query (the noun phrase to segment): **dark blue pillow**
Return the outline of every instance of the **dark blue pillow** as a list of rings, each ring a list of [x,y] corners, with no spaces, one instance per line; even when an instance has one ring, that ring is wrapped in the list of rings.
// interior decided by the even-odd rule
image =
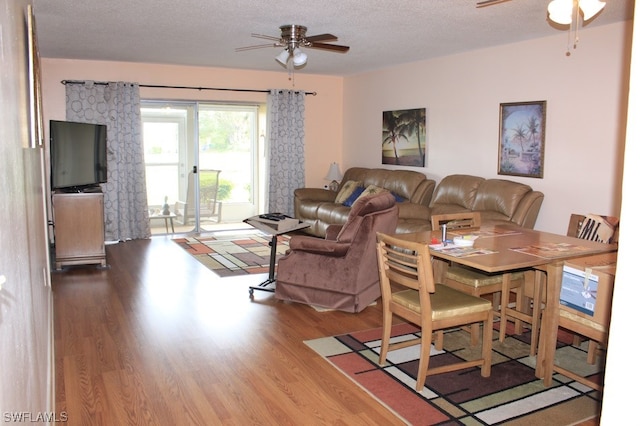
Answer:
[[[353,192],[343,203],[344,207],[345,206],[351,207],[357,198],[364,192],[365,188],[363,187],[357,187]]]
[[[406,201],[406,199],[392,192],[392,194],[394,197],[397,203],[401,203],[405,201]]]

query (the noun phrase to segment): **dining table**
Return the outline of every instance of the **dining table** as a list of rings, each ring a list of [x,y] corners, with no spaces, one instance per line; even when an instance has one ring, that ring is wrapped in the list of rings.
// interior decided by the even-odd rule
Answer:
[[[532,271],[537,274],[535,279],[536,287],[546,283],[546,292],[538,288],[534,293],[533,305],[544,303],[546,313],[543,317],[542,329],[546,332],[540,336],[542,353],[538,353],[536,360],[536,374],[538,378],[548,377],[547,370],[552,368],[554,352],[558,331],[558,321],[563,264],[567,260],[617,251],[617,245],[586,240],[548,232],[524,228],[514,225],[493,223],[474,228],[461,229],[449,232],[447,237],[454,241],[456,236],[474,240],[472,246],[461,246],[451,243],[442,243],[440,231],[426,231],[410,233],[394,234],[396,238],[428,244],[433,257],[465,266],[488,273],[503,273],[503,278],[499,312],[499,318],[520,318],[522,314],[509,306],[511,274],[518,271]],[[506,321],[500,321],[499,340],[504,341],[506,333]],[[546,280],[542,279],[540,274],[546,274]],[[542,294],[546,294],[546,300],[541,300]]]

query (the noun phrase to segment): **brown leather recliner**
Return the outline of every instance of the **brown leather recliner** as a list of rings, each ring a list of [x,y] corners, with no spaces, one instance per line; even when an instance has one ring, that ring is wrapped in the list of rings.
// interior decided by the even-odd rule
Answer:
[[[391,193],[384,192],[376,195],[364,197],[355,202],[345,225],[330,225],[325,239],[308,236],[296,235],[291,238],[289,252],[279,260],[276,280],[275,297],[281,300],[297,302],[349,312],[360,312],[381,296],[377,269],[376,246],[376,232],[395,233],[398,219],[398,210],[395,199]]]

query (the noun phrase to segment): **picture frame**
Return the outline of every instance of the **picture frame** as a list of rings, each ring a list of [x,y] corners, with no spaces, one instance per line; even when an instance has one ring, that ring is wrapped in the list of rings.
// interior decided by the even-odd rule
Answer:
[[[519,176],[535,178],[543,178],[546,123],[546,101],[530,101],[526,102],[500,103],[498,162],[498,175],[504,175]]]
[[[30,129],[29,148],[42,148],[44,145],[44,128],[40,66],[39,52],[37,42],[35,18],[32,5],[28,5],[27,10],[27,33],[28,55],[29,100],[29,120]]]
[[[382,143],[381,158],[382,164],[386,164],[417,167],[425,167],[426,163],[427,141],[427,125],[426,108],[411,109],[383,111],[382,116]]]

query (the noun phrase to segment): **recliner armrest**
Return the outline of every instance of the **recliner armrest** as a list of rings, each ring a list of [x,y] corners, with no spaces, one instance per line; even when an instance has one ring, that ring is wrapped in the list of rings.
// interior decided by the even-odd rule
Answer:
[[[333,224],[331,224],[327,226],[325,233],[325,239],[328,240],[333,241],[337,240],[337,238],[339,234],[342,229],[343,225]]]
[[[349,249],[351,244],[348,243],[326,240],[308,236],[302,236],[296,235],[291,238],[289,243],[290,249],[293,252],[300,251],[317,254],[335,257],[341,257],[345,256]]]

